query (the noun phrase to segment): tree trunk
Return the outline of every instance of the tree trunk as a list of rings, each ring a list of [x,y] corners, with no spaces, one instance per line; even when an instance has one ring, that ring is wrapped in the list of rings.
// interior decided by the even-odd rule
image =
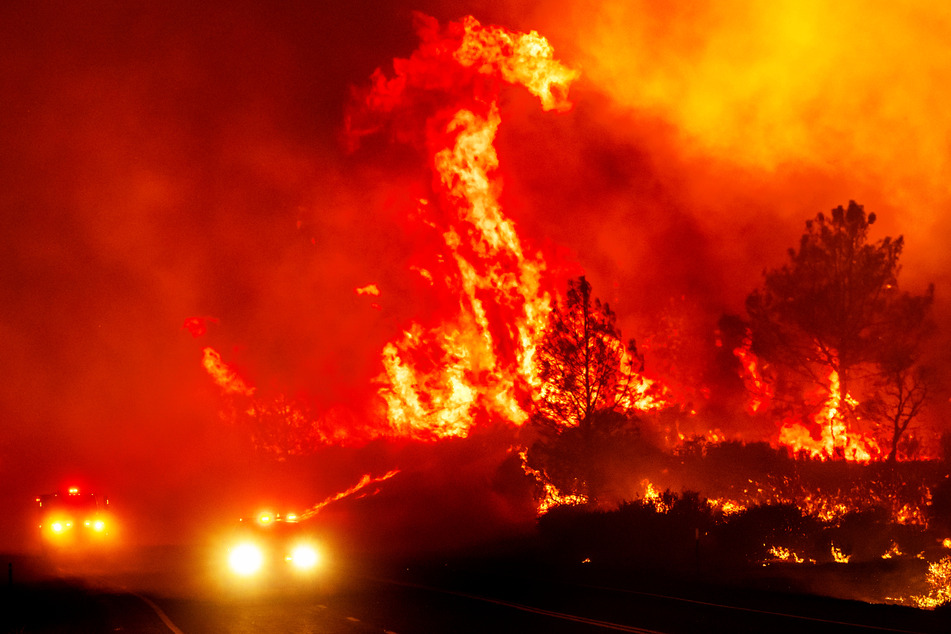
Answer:
[[[885,462],[894,463],[897,461],[897,448],[901,436],[901,432],[898,421],[894,421],[894,426],[889,455],[888,455]]]

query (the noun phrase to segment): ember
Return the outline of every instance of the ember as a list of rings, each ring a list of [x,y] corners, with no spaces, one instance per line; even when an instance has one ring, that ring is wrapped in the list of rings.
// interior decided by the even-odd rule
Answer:
[[[379,483],[387,480],[398,474],[399,470],[393,470],[381,476],[374,477],[369,474],[365,474],[356,484],[345,490],[331,496],[319,503],[306,510],[298,515],[299,520],[306,520],[316,515],[325,507],[332,503],[355,495],[366,489],[369,485]]]

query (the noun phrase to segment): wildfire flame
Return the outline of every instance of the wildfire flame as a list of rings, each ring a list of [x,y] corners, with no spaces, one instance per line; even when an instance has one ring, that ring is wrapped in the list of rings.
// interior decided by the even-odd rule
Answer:
[[[814,417],[814,421],[821,431],[820,439],[814,439],[808,428],[797,422],[787,422],[780,431],[779,443],[788,447],[795,453],[806,452],[811,458],[831,458],[840,456],[858,462],[868,462],[881,453],[877,443],[872,439],[849,429],[846,423],[846,416],[843,411],[844,404],[853,410],[857,403],[849,394],[843,392],[838,372],[831,370],[829,376],[828,397],[820,411]]]
[[[664,499],[651,482],[646,480],[642,483],[645,484],[645,491],[643,496],[643,500],[654,507],[657,512],[663,514],[669,512],[670,506]]]
[[[838,548],[834,544],[831,547],[831,554],[834,562],[839,563],[849,563],[852,555],[845,554]]]
[[[429,158],[432,191],[418,201],[416,217],[440,239],[431,265],[410,267],[433,288],[457,299],[450,315],[435,327],[409,323],[401,336],[382,347],[378,392],[385,406],[385,421],[362,436],[385,434],[420,439],[464,437],[482,420],[520,425],[528,419],[528,403],[546,395],[534,369],[535,346],[553,301],[545,256],[523,241],[500,205],[499,160],[494,144],[504,115],[499,95],[503,85],[522,86],[538,99],[543,111],[568,111],[567,90],[579,73],[558,62],[548,41],[536,32],[520,33],[481,24],[471,16],[441,28],[433,19],[419,17],[420,46],[408,60],[395,60],[393,78],[374,72],[369,89],[359,95],[359,110],[375,115],[376,123],[364,126],[348,118],[348,130],[354,140],[382,129],[379,120],[401,120],[425,114],[413,135],[397,137],[407,141],[419,136]],[[883,454],[875,441],[850,426],[857,403],[843,387],[838,373],[831,368],[816,411],[807,422],[786,420],[772,441],[811,458],[868,462]],[[243,411],[261,422],[271,414],[286,425],[313,434],[306,438],[339,441],[347,432],[339,424],[329,433],[280,396],[276,407],[262,399],[253,386],[212,347],[203,348],[202,364],[222,393],[248,405]],[[777,494],[764,485],[738,499],[716,498],[706,502],[725,517],[743,513],[755,504],[794,502],[803,512],[831,525],[862,507],[840,491],[807,493],[802,489]],[[775,394],[768,373],[753,351],[750,331],[734,350],[748,395],[747,412],[750,416],[768,414]],[[586,496],[563,494],[543,472],[527,465],[526,450],[519,451],[523,469],[545,491],[538,503],[539,515],[556,506],[588,503]],[[951,557],[930,565],[928,580],[935,590],[927,597],[913,597],[926,607],[950,601]],[[394,469],[381,476],[364,475],[356,484],[319,502],[301,514],[300,519],[312,518],[331,503],[360,494],[400,472]],[[896,503],[888,509],[898,524],[927,526],[926,508],[931,495],[927,490],[919,503]],[[643,377],[627,405],[646,411],[664,406],[667,393]],[[643,502],[662,514],[671,512],[671,493],[660,494],[652,482],[644,481]],[[777,561],[816,564],[785,547],[772,545],[768,552]],[[214,317],[192,317],[182,326],[195,337],[203,336]],[[355,294],[375,299],[385,295],[375,283],[353,288]],[[833,561],[847,564],[852,556],[829,544]],[[906,556],[894,541],[881,558]],[[723,442],[724,436],[715,429],[705,436],[711,442]],[[682,445],[689,440],[685,434],[677,434]]]
[[[468,435],[478,415],[521,425],[528,417],[523,405],[538,386],[532,362],[537,334],[542,331],[551,300],[542,279],[546,266],[541,253],[527,254],[513,222],[502,213],[495,176],[499,165],[494,142],[500,123],[499,92],[501,83],[523,86],[539,99],[543,110],[567,111],[566,89],[579,73],[555,61],[550,43],[535,32],[524,34],[482,24],[470,16],[441,30],[435,20],[417,15],[421,45],[408,60],[394,61],[395,78],[388,79],[378,70],[361,104],[362,114],[384,115],[436,95],[453,105],[430,111],[423,126],[432,160],[434,202],[419,200],[419,216],[440,232],[445,249],[443,275],[434,275],[430,269],[418,269],[430,283],[444,283],[460,297],[456,315],[430,330],[413,323],[398,341],[387,343],[382,352],[383,372],[378,378],[380,396],[385,400],[388,423],[393,434],[424,439]],[[354,140],[378,130],[379,124],[360,127],[351,116],[347,126]]]
[[[800,564],[805,562],[806,560],[795,553],[795,552],[788,548],[779,546],[772,546],[769,550],[769,554],[776,560],[781,561],[785,561]],[[811,563],[815,563],[813,560]]]
[[[741,376],[748,395],[747,412],[752,415],[768,408],[773,396],[773,387],[766,379],[763,373],[759,359],[752,351],[752,334],[748,328],[742,344],[734,349],[733,353],[739,361],[742,369]]]
[[[883,453],[875,439],[855,429],[851,429],[847,423],[849,413],[854,411],[859,402],[843,390],[838,372],[830,367],[827,385],[824,391],[825,399],[817,412],[811,416],[812,426],[819,429],[819,438],[815,437],[810,428],[796,420],[785,420],[775,441],[796,454],[803,453],[811,458],[820,459],[842,458],[858,462],[869,462]],[[774,396],[774,389],[763,370],[762,362],[752,350],[751,334],[748,329],[742,344],[734,349],[733,353],[741,364],[740,377],[744,383],[748,397],[746,408],[749,415],[764,413],[768,410]]]
[[[747,510],[747,506],[734,500],[722,499],[708,499],[707,502],[710,507],[719,511],[725,516],[735,515],[743,512]]]
[[[521,449],[518,453],[524,473],[534,478],[543,487],[544,493],[540,496],[536,506],[537,515],[541,516],[556,506],[569,505],[580,505],[588,503],[588,499],[585,495],[564,494],[554,485],[544,473],[531,467],[527,463],[527,449]]]
[[[911,597],[918,607],[930,609],[946,604],[951,603],[951,557],[945,557],[940,560],[929,564],[926,580],[930,588],[929,594]]]

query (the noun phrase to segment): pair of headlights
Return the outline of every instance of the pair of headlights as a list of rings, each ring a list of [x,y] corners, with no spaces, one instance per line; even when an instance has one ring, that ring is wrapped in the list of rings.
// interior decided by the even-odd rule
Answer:
[[[59,520],[51,522],[50,529],[54,534],[61,534],[73,527],[72,521],[66,520]],[[91,528],[95,532],[100,533],[105,530],[105,522],[102,520],[88,520],[83,523],[87,528]]]
[[[265,564],[265,553],[260,547],[252,543],[243,543],[232,549],[229,556],[229,564],[233,572],[242,576],[250,576],[259,572]],[[317,566],[319,559],[317,551],[310,545],[297,545],[283,558],[288,564],[297,569],[303,571],[311,570]]]

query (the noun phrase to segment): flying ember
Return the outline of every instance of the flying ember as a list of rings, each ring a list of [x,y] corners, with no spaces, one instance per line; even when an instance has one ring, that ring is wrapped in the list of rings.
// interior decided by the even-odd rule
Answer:
[[[297,519],[304,520],[309,519],[320,512],[323,508],[332,503],[359,493],[369,485],[385,481],[398,474],[399,470],[392,470],[381,476],[374,477],[369,474],[365,474],[356,484],[345,490],[328,497],[321,502],[316,504],[299,515]]]

